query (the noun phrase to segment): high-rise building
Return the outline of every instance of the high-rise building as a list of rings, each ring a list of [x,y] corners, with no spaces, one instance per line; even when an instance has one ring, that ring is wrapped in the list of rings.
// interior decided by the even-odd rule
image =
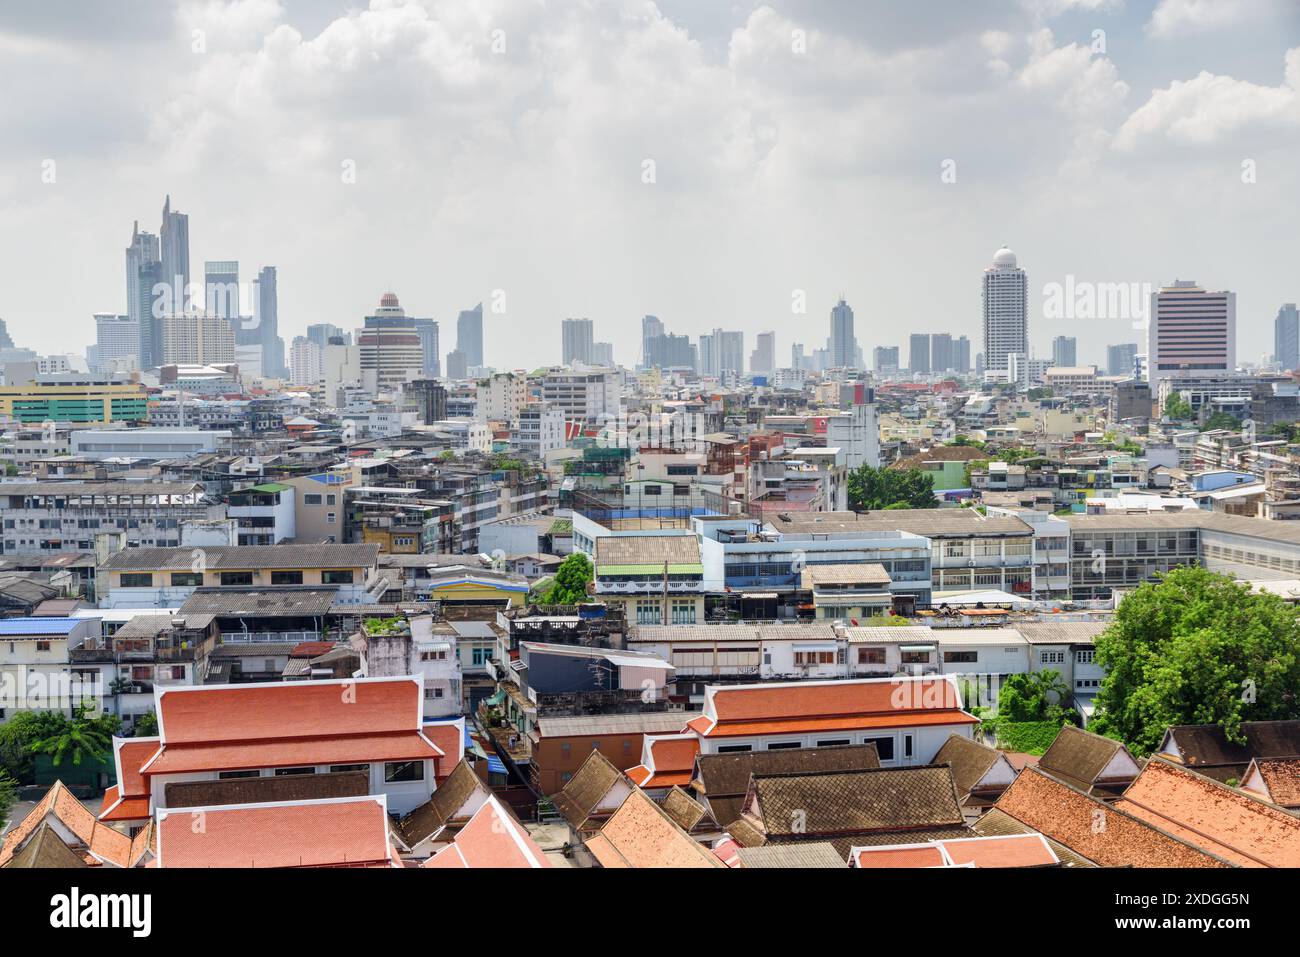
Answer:
[[[205,310],[208,314],[220,316],[231,321],[236,330],[236,343],[242,345],[257,342],[256,330],[244,330],[238,322],[242,315],[239,282],[239,269],[237,261],[206,261],[204,267]],[[246,332],[253,333],[250,337]]]
[[[96,324],[96,363],[98,371],[116,372],[139,368],[140,336],[140,323],[127,315],[101,313],[94,316]]]
[[[323,348],[333,339],[342,339],[346,343],[350,343],[352,336],[340,327],[327,323],[307,325],[306,337]]]
[[[828,358],[830,368],[855,367],[857,363],[858,348],[854,330],[854,312],[842,296],[832,309],[830,316],[830,336],[827,344]]]
[[[127,290],[127,317],[137,323],[150,313],[141,311],[142,307],[150,301],[149,290],[143,296],[140,291],[140,269],[147,263],[159,263],[159,241],[156,235],[140,231],[137,220],[133,225],[131,244],[126,248],[125,255]]]
[[[164,310],[168,315],[184,312],[188,305],[188,290],[190,278],[188,215],[171,210],[169,194],[162,209],[162,222],[159,235],[159,253],[162,266],[162,280],[167,286],[169,293],[168,303]]]
[[[1300,368],[1300,312],[1294,302],[1281,305],[1274,323],[1275,341],[1273,359],[1285,370],[1289,371]]]
[[[364,326],[357,332],[357,343],[360,348],[361,369],[375,371],[377,385],[381,387],[395,387],[424,374],[424,346],[413,320],[407,316],[395,294],[388,292],[383,294],[374,313],[364,318]]]
[[[1052,363],[1056,368],[1077,367],[1077,342],[1076,338],[1061,335],[1054,338],[1052,342]]]
[[[663,333],[651,337],[642,345],[645,350],[644,362],[647,368],[694,370],[697,362],[696,347],[690,341],[688,336]]]
[[[899,346],[878,346],[873,349],[873,368],[875,372],[883,374],[891,374],[899,372]]]
[[[1011,352],[1029,356],[1028,325],[1028,281],[1026,272],[1018,267],[1015,252],[1003,246],[996,251],[992,265],[984,271],[982,286],[984,350],[985,369],[989,372],[1005,372],[1007,368],[1007,357]]]
[[[955,362],[955,371],[962,373],[969,373],[972,367],[971,362],[971,346],[970,341],[967,336],[962,335],[954,342]]]
[[[1135,368],[1135,358],[1138,352],[1138,345],[1133,343],[1107,345],[1107,374],[1113,376],[1125,375],[1133,376]]]
[[[259,271],[257,283],[257,310],[253,321],[263,350],[263,366],[266,376],[283,377],[287,372],[283,338],[278,335],[278,291],[276,266],[266,266]]]
[[[715,328],[714,337],[718,358],[718,372],[720,376],[730,372],[739,375],[744,374],[744,334],[740,331],[725,331]]]
[[[290,382],[296,386],[314,386],[322,380],[324,365],[324,347],[307,337],[300,336],[293,339],[290,350]]]
[[[459,313],[457,321],[457,350],[463,354],[468,369],[484,366],[483,329],[483,316],[482,305],[480,301],[472,310],[464,310]]]
[[[615,367],[613,347],[613,344],[608,342],[593,342],[592,347],[592,365],[598,367],[611,368]]]
[[[562,365],[571,366],[577,364],[592,365],[593,323],[589,318],[567,318],[562,321]]]
[[[939,373],[956,370],[956,360],[953,341],[951,335],[946,333],[939,333],[930,335],[930,363],[931,371]]]
[[[911,334],[909,342],[909,371],[914,374],[931,372],[931,359],[930,355],[931,337],[927,334]]]
[[[1184,373],[1204,375],[1216,372],[1233,372],[1236,366],[1235,293],[1226,291],[1208,292],[1191,281],[1176,280],[1173,284],[1151,294],[1150,323],[1148,334],[1148,379],[1155,394],[1161,380]]]
[[[215,365],[236,363],[236,345],[233,331],[228,321],[223,317],[191,313],[163,317],[160,323],[161,340],[161,355],[158,365]]]
[[[454,380],[463,380],[468,378],[468,364],[467,357],[459,348],[447,353],[446,370],[447,378]]]
[[[642,342],[641,363],[643,368],[650,368],[654,366],[651,356],[652,348],[651,341],[665,335],[666,330],[664,324],[655,316],[647,314],[643,316],[641,325],[642,333]]]
[[[719,373],[716,342],[712,333],[699,336],[698,351],[698,370],[701,376],[711,376],[716,377]]]
[[[140,369],[145,370],[156,368],[162,364],[162,335],[161,326],[169,298],[163,278],[163,265],[160,260],[142,262],[139,268],[136,289],[137,299],[136,308],[140,318],[139,332],[140,342]]]
[[[405,396],[414,399],[421,423],[429,425],[447,418],[447,389],[435,379],[420,379],[408,383],[404,391]]]
[[[758,334],[756,338],[756,346],[750,356],[750,372],[754,374],[767,375],[775,370],[775,332],[764,332]]]

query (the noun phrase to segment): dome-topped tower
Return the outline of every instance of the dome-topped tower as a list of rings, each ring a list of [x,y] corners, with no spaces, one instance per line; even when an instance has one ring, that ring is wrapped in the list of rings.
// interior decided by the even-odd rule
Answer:
[[[993,260],[994,266],[1013,268],[1017,266],[1017,259],[1016,255],[1010,248],[1003,246],[996,251]]]

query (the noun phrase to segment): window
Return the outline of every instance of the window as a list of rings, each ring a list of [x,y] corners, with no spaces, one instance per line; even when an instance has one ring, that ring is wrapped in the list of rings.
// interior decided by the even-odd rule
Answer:
[[[1065,659],[1063,651],[1044,651],[1040,653],[1040,664],[1063,664]]]
[[[1089,664],[1094,662],[1095,658],[1095,650],[1081,650],[1076,652],[1075,658],[1077,663],[1082,664]]]
[[[909,733],[905,733],[903,736],[904,752],[904,758],[910,758],[913,756],[913,735]]]
[[[152,587],[153,581],[153,577],[151,573],[122,573],[119,578],[120,586],[125,588],[142,587]]]
[[[976,651],[945,651],[943,656],[946,663],[975,663],[978,659],[978,655]]]
[[[823,739],[817,741],[817,747],[827,747],[848,745],[851,744],[851,739],[845,738],[840,739]]]
[[[253,583],[253,571],[230,571],[230,572],[219,572],[219,581],[222,586],[251,586]]]
[[[274,776],[309,775],[315,774],[315,768],[310,766],[302,767],[278,768],[274,770]]]
[[[301,585],[303,582],[303,576],[302,571],[272,571],[271,576],[271,585]]]
[[[258,770],[238,770],[236,771],[222,771],[218,773],[218,780],[252,778],[257,777],[261,774]]]
[[[491,648],[477,647],[472,649],[471,657],[473,666],[483,666],[490,657]]]
[[[322,497],[320,494],[310,493],[303,496],[303,505],[318,506],[322,504]]]
[[[51,643],[48,641],[36,641],[36,651],[41,652],[48,652],[51,647]]]
[[[891,736],[889,737],[869,737],[864,739],[864,744],[875,744],[881,762],[894,760],[895,744],[895,739]]]
[[[341,765],[330,765],[330,773],[361,771],[365,772],[369,770],[369,764],[345,764]]]
[[[878,664],[882,665],[886,663],[886,650],[883,648],[858,648],[858,664]]]
[[[327,513],[327,517],[326,519],[328,524],[334,524],[336,521],[336,513],[331,511]]]
[[[831,651],[796,651],[794,654],[794,664],[799,665],[835,664],[835,652]]]
[[[767,751],[776,750],[799,749],[801,748],[801,742],[772,742],[767,745]]]
[[[354,571],[350,570],[325,570],[321,572],[321,580],[323,584],[352,584],[354,580]]]
[[[424,780],[424,766],[423,761],[408,761],[404,762],[389,762],[384,765],[384,779],[386,783],[403,782],[412,782]]]
[[[930,660],[930,653],[927,651],[903,651],[900,656],[903,664],[927,664]]]
[[[176,587],[203,586],[203,574],[198,572],[173,572],[170,576],[170,581],[172,586]]]
[[[719,746],[718,753],[733,753],[750,752],[752,749],[751,745],[733,745]]]

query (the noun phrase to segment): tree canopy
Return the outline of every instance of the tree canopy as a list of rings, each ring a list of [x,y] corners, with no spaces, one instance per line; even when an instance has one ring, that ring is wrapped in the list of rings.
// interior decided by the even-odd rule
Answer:
[[[594,568],[587,556],[579,552],[574,552],[565,558],[555,573],[554,582],[544,600],[546,604],[559,605],[576,604],[587,600],[587,586],[594,578]]]
[[[935,508],[938,504],[934,496],[934,481],[933,476],[919,469],[896,469],[874,468],[868,465],[864,465],[849,473],[847,483],[847,494],[850,508],[856,511],[865,511],[892,508]]]
[[[1230,577],[1199,568],[1178,568],[1128,594],[1120,604],[1113,623],[1096,640],[1097,659],[1108,669],[1097,696],[1097,714],[1089,728],[1126,742],[1135,752],[1146,756],[1158,747],[1167,726],[1185,724],[1218,724],[1231,740],[1242,742],[1242,721],[1300,718],[1300,628],[1294,608],[1272,594],[1256,594]]]
[[[60,765],[65,757],[71,757],[73,765],[80,765],[85,757],[94,760],[102,759],[112,752],[112,737],[120,727],[120,719],[112,715],[91,716],[86,705],[76,707],[72,719],[64,719],[64,723],[48,736],[31,744],[30,749],[35,754],[51,754],[53,765]]]
[[[1193,411],[1188,401],[1179,392],[1171,392],[1166,401],[1164,409],[1165,416],[1172,420],[1179,421],[1190,420],[1193,416]]]

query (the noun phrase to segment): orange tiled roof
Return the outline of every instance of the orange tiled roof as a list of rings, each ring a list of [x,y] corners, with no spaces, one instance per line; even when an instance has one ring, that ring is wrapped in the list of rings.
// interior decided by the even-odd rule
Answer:
[[[693,737],[660,737],[648,738],[646,743],[651,753],[655,772],[692,771],[699,748],[698,738]]]
[[[163,745],[331,737],[336,735],[387,734],[420,730],[422,714],[422,687],[409,677],[377,680],[286,682],[270,684],[224,685],[162,690],[157,697],[161,738]]]
[[[863,868],[916,868],[939,867],[946,865],[943,856],[937,845],[929,845],[920,847],[872,847],[855,849],[856,867]]]
[[[77,800],[61,781],[57,781],[30,813],[7,833],[0,847],[0,867],[7,863],[46,818],[52,816],[73,834],[83,847],[73,849],[83,853],[88,864],[95,865],[107,864],[123,867],[131,865],[131,839],[120,832],[96,820],[95,815]]]
[[[840,730],[971,724],[978,723],[978,719],[961,711],[955,710],[893,715],[794,719],[781,719],[766,721],[740,722],[721,724],[705,735],[711,738]]]
[[[464,753],[464,740],[461,722],[439,722],[424,725],[424,734],[445,756],[438,764],[439,779],[445,779],[460,761]]]
[[[1300,867],[1300,818],[1212,779],[1154,756],[1114,806],[1242,867]]]
[[[589,850],[604,867],[721,867],[725,866],[713,853],[692,838],[672,821],[664,811],[640,790],[635,790],[604,824],[599,833],[585,843]]]
[[[1254,758],[1253,763],[1253,773],[1257,773],[1267,791],[1266,797],[1274,803],[1287,808],[1300,808],[1300,758]],[[1252,772],[1248,771],[1246,779],[1250,777]]]
[[[297,738],[286,740],[256,740],[240,743],[198,743],[164,747],[158,757],[144,769],[147,775],[185,773],[205,771],[389,761],[436,759],[443,757],[443,753],[418,732],[348,735],[340,737]]]
[[[385,867],[394,866],[385,803],[381,797],[329,799],[288,804],[236,805],[158,812],[156,861],[160,867],[211,867],[215,868],[274,867]]]
[[[137,821],[149,818],[152,813],[151,801],[148,795],[123,798],[119,797],[116,785],[112,786],[105,791],[101,813],[98,819],[105,822]]]
[[[420,866],[432,868],[548,868],[552,866],[541,849],[511,811],[494,796],[485,802],[449,844]]]
[[[114,739],[114,756],[118,779],[119,793],[126,797],[140,797],[149,795],[149,787],[140,771],[141,767],[156,753],[159,747],[159,739],[155,737]]]

